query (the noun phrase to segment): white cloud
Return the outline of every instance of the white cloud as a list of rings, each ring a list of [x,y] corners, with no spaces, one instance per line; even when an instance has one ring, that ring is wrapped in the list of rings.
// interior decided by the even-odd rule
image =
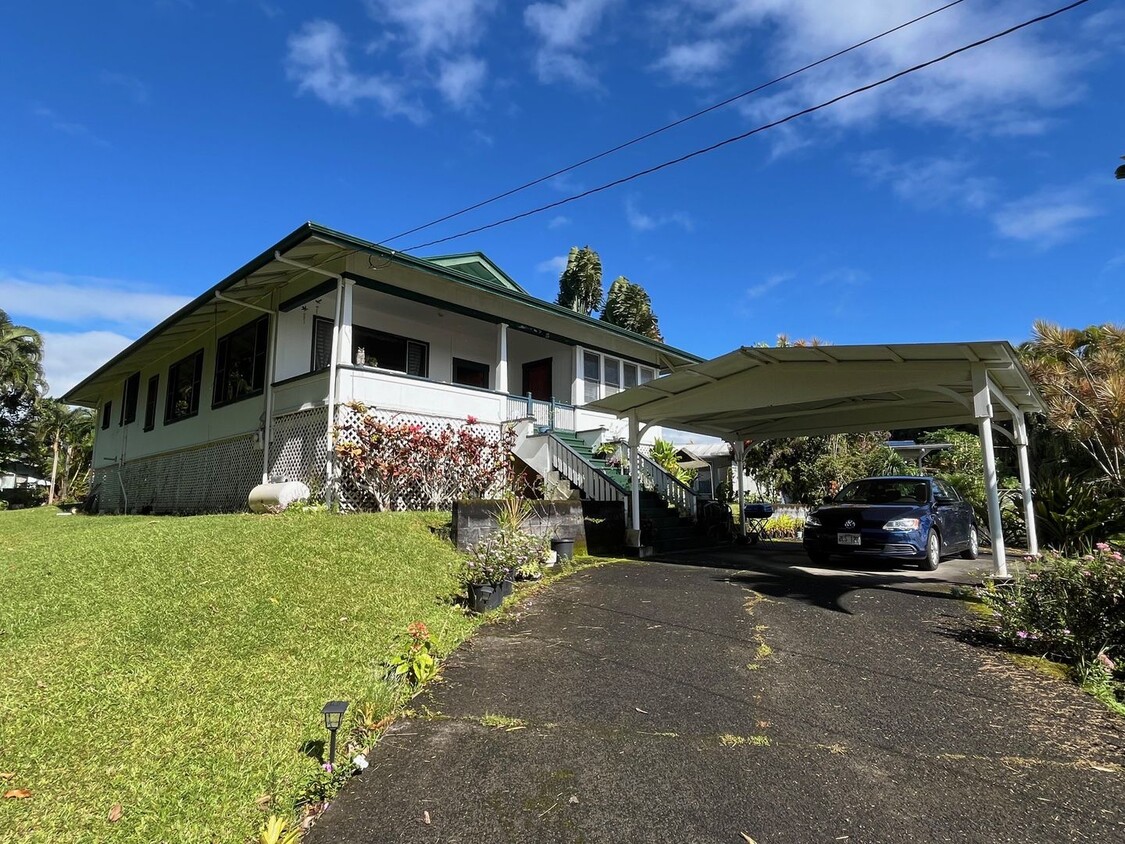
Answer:
[[[897,160],[886,150],[877,150],[860,155],[857,162],[857,170],[877,182],[888,184],[897,196],[913,204],[923,207],[956,205],[979,211],[994,201],[996,190],[996,179],[973,175],[973,163],[963,159],[951,157],[923,157],[907,161]]]
[[[951,126],[975,134],[1025,134],[1041,132],[1047,126],[1046,111],[1073,101],[1083,93],[1075,77],[1087,59],[1074,44],[1065,42],[1067,30],[1047,27],[1019,32],[818,112],[813,120],[838,128],[867,127],[882,120]],[[821,0],[692,0],[696,28],[713,38],[730,42],[735,38],[761,36],[767,62],[774,71],[787,72],[933,9],[928,0],[908,0],[890,5],[883,0],[852,0],[846,3],[826,3]],[[986,4],[963,4],[913,25],[794,78],[781,93],[745,100],[740,107],[753,120],[767,121],[830,98],[996,32],[1029,17],[1028,3],[1012,0]],[[682,24],[675,35],[682,38]]]
[[[286,65],[287,76],[297,83],[298,93],[309,92],[331,106],[350,107],[363,100],[372,100],[379,105],[387,116],[403,116],[420,123],[426,116],[424,109],[413,100],[402,83],[381,75],[358,73],[352,70],[347,54],[348,42],[341,28],[333,22],[324,19],[305,23],[298,32],[289,37]]]
[[[779,273],[769,276],[766,280],[747,289],[745,294],[745,298],[751,300],[760,298],[781,284],[790,280],[794,277],[792,273]]]
[[[572,222],[570,218],[564,215],[557,215],[552,217],[548,223],[548,228],[553,230],[567,226]]]
[[[441,62],[436,87],[448,103],[455,108],[464,108],[476,101],[487,75],[487,65],[482,59],[466,58]]]
[[[593,40],[605,14],[619,0],[559,0],[559,2],[539,2],[529,5],[524,11],[524,22],[539,41],[535,62],[536,71],[540,81],[545,83],[566,82],[582,87],[597,87],[597,78],[585,56],[591,49]]]
[[[87,326],[96,323],[147,328],[169,316],[189,301],[187,297],[157,292],[146,286],[113,279],[46,272],[23,272],[16,274],[0,271],[0,300],[10,315],[28,319]]]
[[[389,22],[399,28],[413,51],[422,56],[436,54],[459,54],[480,41],[485,31],[485,20],[495,7],[495,0],[399,0],[368,0],[369,13],[381,26]]]
[[[126,74],[107,71],[103,71],[101,75],[101,81],[108,86],[117,88],[124,92],[137,105],[147,105],[150,98],[150,91],[148,85],[139,79]]]
[[[716,73],[727,65],[733,46],[727,42],[713,38],[708,38],[687,43],[683,43],[670,46],[662,57],[652,67],[669,75],[674,81],[684,83],[697,83],[706,81]]]
[[[76,384],[129,345],[133,338],[111,331],[89,331],[73,333],[42,332],[44,355],[43,364],[50,395],[59,397]]]
[[[567,263],[567,256],[562,255],[552,257],[540,262],[536,266],[537,273],[549,273],[559,275],[565,270]]]
[[[633,197],[627,197],[625,201],[625,209],[626,219],[631,228],[637,231],[650,231],[669,224],[676,224],[680,226],[686,231],[691,231],[695,228],[693,222],[689,216],[682,212],[674,212],[670,214],[654,215],[641,211]]]
[[[999,234],[1010,239],[1032,243],[1040,248],[1050,247],[1075,235],[1082,221],[1098,216],[1099,210],[1080,196],[1070,191],[1044,191],[1004,204],[992,215],[992,220]]]
[[[110,147],[109,143],[84,124],[64,118],[52,109],[38,104],[32,111],[38,117],[44,120],[55,130],[90,142],[102,147]]]

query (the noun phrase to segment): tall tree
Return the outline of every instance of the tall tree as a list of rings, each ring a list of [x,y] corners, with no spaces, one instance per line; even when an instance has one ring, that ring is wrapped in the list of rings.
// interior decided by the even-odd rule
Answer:
[[[572,247],[569,253],[566,267],[560,276],[557,304],[583,314],[590,315],[601,307],[603,297],[601,260],[597,252],[587,246],[581,248]]]
[[[38,333],[29,328],[13,324],[5,312],[0,309],[0,463],[16,460],[27,460],[35,446],[32,427],[34,401],[43,387],[42,358],[42,342]]]
[[[38,393],[43,386],[42,357],[42,341],[40,335],[30,328],[13,324],[6,313],[0,308],[0,390],[10,390],[20,395],[25,392]]]
[[[664,339],[659,329],[658,319],[653,312],[650,298],[647,292],[641,285],[630,282],[625,276],[619,276],[611,285],[600,319],[607,322],[661,342]]]
[[[1046,321],[1036,321],[1032,339],[1020,347],[1021,357],[1029,373],[1038,385],[1048,408],[1047,421],[1051,427],[1069,436],[1093,461],[1114,495],[1125,496],[1125,327],[1108,323],[1080,329],[1064,328]]]
[[[82,463],[82,453],[93,427],[93,415],[88,409],[70,407],[54,399],[40,399],[35,408],[35,429],[40,441],[50,456],[48,504],[53,504],[57,498],[65,498],[73,464]]]

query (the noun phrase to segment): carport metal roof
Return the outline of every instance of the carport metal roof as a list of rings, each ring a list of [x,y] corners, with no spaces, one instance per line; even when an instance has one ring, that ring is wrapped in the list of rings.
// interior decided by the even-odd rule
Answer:
[[[735,442],[739,454],[744,440],[942,426],[977,422],[980,428],[995,574],[1007,575],[992,431],[995,427],[1016,443],[1030,554],[1037,554],[1025,414],[1045,411],[1044,403],[1010,343],[1003,340],[965,343],[779,347],[744,347],[707,362],[680,367],[668,375],[586,406],[629,418],[631,473],[636,477],[640,427],[656,424],[686,431],[712,435]],[[640,543],[639,484],[632,487],[631,513],[634,542]],[[740,472],[739,503],[741,512],[743,494]],[[1011,432],[996,424],[1009,420]]]
[[[974,401],[984,383],[997,403],[991,417],[1001,421],[1045,410],[1041,397],[1007,340],[963,343],[769,347],[744,347],[709,361],[679,368],[668,375],[592,403],[587,407],[637,419],[641,425],[654,424],[738,441],[821,434],[928,427],[970,423],[982,416]]]

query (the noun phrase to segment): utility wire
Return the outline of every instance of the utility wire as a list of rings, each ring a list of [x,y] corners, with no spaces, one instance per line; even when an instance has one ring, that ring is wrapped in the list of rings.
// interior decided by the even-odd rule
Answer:
[[[497,221],[460,232],[456,234],[412,246],[402,251],[409,252],[481,232],[543,212],[633,181],[724,147],[833,105],[861,93],[877,88],[1038,23],[1048,20],[1085,4],[1091,0],[1077,0],[1068,5],[1035,17],[996,33],[953,50],[938,57],[897,72],[880,80],[854,89],[848,92],[716,143],[590,189]]]
[[[503,199],[606,157],[740,100],[869,44],[957,5],[966,0],[954,0],[944,5],[832,54],[745,91],[713,104],[701,110],[550,173],[459,210],[379,241],[384,244],[437,225]]]

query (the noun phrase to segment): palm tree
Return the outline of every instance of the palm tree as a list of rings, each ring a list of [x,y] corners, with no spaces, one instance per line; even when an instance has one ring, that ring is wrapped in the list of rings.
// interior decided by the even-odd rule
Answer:
[[[64,433],[64,463],[60,481],[59,499],[65,500],[70,497],[72,490],[82,475],[88,480],[92,459],[95,417],[93,412],[85,408],[71,408]]]
[[[41,337],[34,329],[13,324],[7,314],[0,308],[0,391],[10,390],[20,395],[26,392],[38,393],[43,386],[42,357],[43,350]]]
[[[56,499],[60,452],[66,456],[67,452],[74,447],[75,441],[81,442],[82,437],[81,428],[86,424],[83,417],[90,417],[90,412],[85,409],[69,407],[61,402],[49,398],[38,401],[35,410],[35,430],[40,440],[49,447],[52,455],[48,504],[53,504]],[[64,464],[64,488],[67,472]]]

